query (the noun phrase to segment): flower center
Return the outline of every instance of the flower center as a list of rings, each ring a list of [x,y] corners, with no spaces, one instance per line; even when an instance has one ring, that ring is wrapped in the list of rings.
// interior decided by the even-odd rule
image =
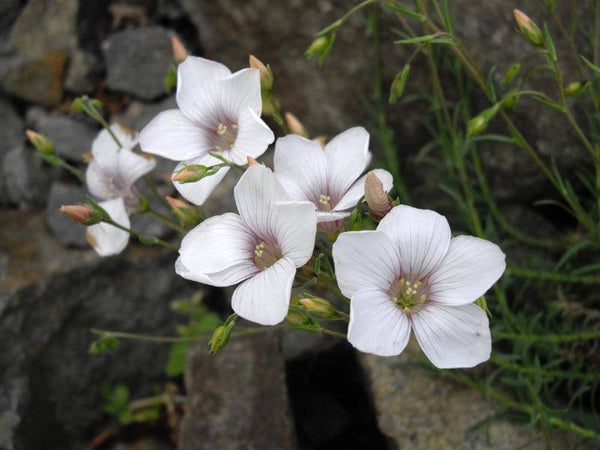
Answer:
[[[413,281],[403,277],[393,283],[390,289],[390,294],[394,302],[406,313],[414,309],[423,305],[427,300],[427,288],[422,280]]]
[[[230,150],[235,142],[237,137],[238,132],[238,128],[237,124],[232,122],[225,121],[223,122],[219,122],[213,139],[214,143],[214,149],[217,151]]]
[[[254,261],[256,266],[264,270],[269,267],[276,263],[282,256],[281,249],[279,245],[268,244],[264,241],[260,241],[260,242],[256,244],[254,252]]]
[[[319,210],[324,211],[331,211],[332,208],[331,203],[331,198],[330,196],[325,194],[321,194],[319,197],[319,202],[321,206],[320,206]]]

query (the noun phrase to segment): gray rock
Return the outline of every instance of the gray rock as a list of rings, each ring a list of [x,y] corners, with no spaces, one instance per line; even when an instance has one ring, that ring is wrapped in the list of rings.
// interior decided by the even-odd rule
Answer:
[[[481,424],[485,419],[493,417],[496,413],[493,405],[480,391],[456,383],[411,364],[423,360],[424,356],[413,338],[405,351],[398,357],[385,358],[367,354],[360,354],[360,360],[369,380],[379,427],[382,432],[391,438],[398,448],[409,450],[414,449],[469,449],[474,450],[498,448],[515,448],[539,440],[540,446],[542,441],[539,433],[529,425],[512,423],[497,417],[488,424]],[[556,448],[569,448],[569,437],[557,432],[553,439]]]
[[[3,137],[0,141],[0,167],[2,167],[2,162],[6,154],[11,150],[22,145],[24,138],[24,131],[23,122],[14,109],[6,100],[0,99],[0,133]],[[8,193],[4,176],[0,180],[0,207],[6,206],[9,202]]]
[[[10,27],[18,16],[21,10],[22,6],[22,0],[0,0],[0,40],[4,41],[10,31]]]
[[[153,100],[165,94],[164,80],[172,60],[172,52],[170,38],[173,33],[159,26],[150,26],[126,30],[113,34],[102,43],[107,73],[106,86],[110,89],[130,94],[145,100]]]
[[[13,446],[17,450],[40,448],[78,449],[87,447],[90,439],[108,426],[103,410],[104,401],[98,388],[101,382],[127,384],[134,399],[152,394],[151,385],[163,379],[168,347],[124,340],[113,355],[88,355],[88,347],[94,338],[89,329],[94,328],[173,336],[178,317],[168,309],[173,299],[189,296],[199,285],[186,282],[173,272],[175,253],[133,244],[120,257],[100,258],[91,250],[66,250],[47,233],[42,214],[7,211],[0,213],[0,247],[9,254],[8,272],[0,286],[0,387],[0,424],[2,448]],[[14,380],[22,380],[19,390]]]
[[[235,337],[215,356],[210,356],[204,344],[195,346],[189,354],[185,377],[189,400],[189,409],[181,422],[179,448],[183,450],[222,449],[290,449],[295,447],[292,420],[290,416],[285,383],[285,371],[283,358],[279,350],[279,335],[275,333],[263,333],[244,337]]]
[[[85,201],[86,197],[86,191],[83,187],[61,182],[54,182],[51,187],[46,208],[45,217],[46,224],[52,233],[55,239],[63,245],[68,246],[83,247],[87,248],[88,246],[86,239],[84,226],[68,218],[63,214],[59,210],[61,206],[78,204]]]
[[[99,126],[93,121],[80,118],[69,117],[64,115],[54,115],[50,114],[40,107],[33,107],[28,110],[26,118],[29,127],[41,133],[49,138],[54,144],[56,152],[58,155],[68,160],[79,164],[83,163],[82,156],[87,153],[91,152],[91,145],[99,131]]]
[[[102,69],[102,64],[92,53],[77,49],[71,52],[68,66],[65,77],[64,86],[66,90],[79,95],[92,93],[97,87],[100,77],[100,73]]]
[[[42,161],[33,149],[20,146],[9,151],[4,157],[2,161],[2,172],[5,185],[8,202],[17,206],[21,209],[26,209],[43,206],[46,202],[49,186],[52,178],[52,174],[57,172],[48,167],[44,167]]]

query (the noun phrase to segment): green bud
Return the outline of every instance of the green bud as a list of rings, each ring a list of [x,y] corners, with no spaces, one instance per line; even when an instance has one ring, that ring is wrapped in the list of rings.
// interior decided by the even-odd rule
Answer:
[[[308,298],[303,298],[298,301],[306,311],[313,313],[318,316],[324,318],[330,318],[335,316],[336,314],[334,307],[326,300],[321,298],[315,297]]]
[[[524,36],[531,44],[542,47],[544,46],[544,35],[534,22],[524,13],[518,9],[514,9],[513,11],[515,19],[518,25],[520,30]]]
[[[217,327],[214,331],[209,342],[209,353],[214,354],[217,352],[227,344],[231,336],[232,331],[236,323],[237,315],[233,314],[226,320],[224,324]]]
[[[290,310],[286,316],[285,319],[287,323],[295,327],[310,324],[311,321],[309,317],[302,313],[294,310]]]
[[[89,349],[89,354],[98,354],[107,353],[111,352],[115,350],[119,347],[119,342],[116,338],[112,336],[110,332],[103,332],[99,334],[99,338],[91,343]]]
[[[26,130],[26,134],[30,142],[38,151],[44,155],[54,155],[55,151],[54,144],[48,138],[41,134],[30,130]]]
[[[314,40],[308,48],[305,53],[306,57],[310,59],[317,57],[319,58],[319,65],[322,65],[325,59],[331,50],[335,39],[335,33],[332,32],[325,36],[321,36]]]
[[[164,80],[165,90],[167,93],[171,93],[175,87],[177,82],[177,70],[174,64],[172,64],[169,68],[166,75]]]
[[[188,165],[176,173],[175,177],[173,177],[173,181],[184,183],[196,182],[209,175],[209,173],[212,169],[209,169],[207,166],[196,164],[192,165]],[[210,175],[214,174],[216,170],[214,172],[210,173]]]
[[[496,104],[493,106],[483,111],[477,116],[468,121],[467,126],[467,137],[474,136],[481,134],[486,129],[489,122],[495,115],[499,108],[500,104]]]
[[[508,84],[516,77],[519,72],[521,67],[521,63],[516,63],[509,68],[505,74],[501,82],[501,85],[504,86]]]
[[[585,85],[578,81],[576,81],[568,84],[565,88],[565,94],[568,96],[578,97],[583,91],[585,87]]]
[[[401,98],[405,89],[408,77],[410,70],[410,65],[406,64],[400,73],[397,74],[391,86],[390,90],[389,103],[391,104],[396,102],[400,98]]]
[[[176,215],[183,223],[193,225],[197,225],[202,220],[198,211],[195,207],[184,201],[169,196],[165,196],[167,201],[171,207],[174,215]]]

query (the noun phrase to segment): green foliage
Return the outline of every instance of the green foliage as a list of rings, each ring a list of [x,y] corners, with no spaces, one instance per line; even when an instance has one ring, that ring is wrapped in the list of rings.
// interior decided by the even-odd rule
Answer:
[[[106,383],[101,385],[100,391],[106,402],[104,409],[105,412],[116,417],[120,423],[125,424],[131,423],[134,419],[133,413],[129,410],[130,393],[128,387],[123,384],[118,384],[113,387]]]

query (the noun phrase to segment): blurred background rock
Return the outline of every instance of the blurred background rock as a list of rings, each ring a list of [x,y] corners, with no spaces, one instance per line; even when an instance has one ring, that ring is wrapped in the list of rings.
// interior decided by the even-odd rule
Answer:
[[[276,92],[285,111],[292,111],[313,135],[335,135],[353,125],[372,125],[373,119],[364,104],[373,101],[373,52],[362,14],[353,17],[337,36],[335,46],[323,68],[305,60],[304,52],[316,32],[342,15],[357,2],[337,0],[244,0],[128,0],[0,0],[0,383],[0,449],[81,449],[102,433],[118,425],[103,411],[100,382],[127,383],[133,396],[149,395],[153,384],[163,382],[168,346],[126,342],[112,357],[88,355],[92,327],[173,336],[178,317],[168,308],[171,301],[203,288],[178,278],[172,270],[175,254],[133,245],[119,257],[100,259],[86,245],[83,228],[58,215],[58,206],[85,200],[85,190],[69,173],[44,165],[23,137],[26,127],[42,132],[55,142],[58,154],[83,170],[84,158],[99,128],[91,119],[69,113],[70,102],[84,93],[103,100],[108,116],[139,130],[160,111],[175,106],[174,97],[165,93],[164,77],[172,61],[170,36],[179,36],[191,53],[222,62],[235,71],[246,66],[249,53],[272,65]],[[501,421],[475,427],[484,418],[494,416],[493,407],[479,394],[390,360],[355,354],[348,344],[292,332],[233,342],[223,355],[209,357],[202,346],[191,352],[186,383],[191,404],[178,438],[182,448],[304,448],[513,448],[539,436],[534,429]],[[498,64],[498,78],[523,52],[524,41],[514,31],[511,5],[499,0],[476,3],[460,0],[454,2],[459,33],[484,69]],[[495,194],[517,212],[548,188],[527,158],[513,148],[494,143],[484,160]],[[416,171],[412,158],[428,138],[423,123],[430,111],[418,104],[389,110],[409,187],[416,184],[419,206],[428,207],[437,195],[435,172]],[[533,116],[524,108],[518,111],[532,138],[547,155],[556,150],[558,166],[567,170],[581,163],[582,156],[569,135],[554,130],[552,112]],[[390,44],[393,35],[384,27],[384,84],[387,88],[407,57],[406,50]],[[133,436],[121,441],[106,439],[100,448],[174,448],[167,436]],[[227,192],[217,192],[209,210],[232,206]],[[209,291],[210,303],[227,312],[228,299],[218,291]],[[410,83],[417,83],[424,70],[416,64]],[[158,167],[166,175],[174,165],[165,162]],[[542,216],[530,220],[552,227]],[[378,154],[378,142],[372,138],[372,150]],[[384,24],[393,19],[383,14]]]

